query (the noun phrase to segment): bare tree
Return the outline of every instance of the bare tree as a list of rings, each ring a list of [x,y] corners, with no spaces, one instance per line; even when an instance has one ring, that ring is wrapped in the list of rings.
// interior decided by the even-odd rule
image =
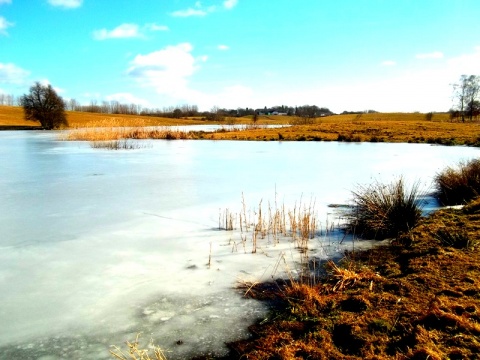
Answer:
[[[457,100],[457,107],[461,117],[462,122],[466,121],[465,120],[465,116],[466,110],[469,104],[474,104],[479,94],[480,90],[480,77],[475,75],[461,75],[458,83],[453,84],[454,96]],[[473,115],[472,111],[469,115],[471,121],[472,119]]]
[[[477,100],[478,96],[480,92],[480,76],[472,75],[471,74],[468,78],[467,99],[467,113],[469,117],[470,121],[472,121],[474,114],[475,107],[475,103]]]
[[[63,100],[54,90],[51,85],[43,85],[37,82],[30,88],[29,94],[26,94],[21,97],[20,102],[24,109],[25,118],[28,120],[35,120],[40,122],[43,128],[50,130],[53,129],[68,125],[65,112],[65,104]]]

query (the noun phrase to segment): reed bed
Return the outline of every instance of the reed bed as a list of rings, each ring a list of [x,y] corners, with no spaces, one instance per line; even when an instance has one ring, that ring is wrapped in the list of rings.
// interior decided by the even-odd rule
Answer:
[[[296,248],[305,251],[308,249],[308,241],[322,234],[321,227],[316,215],[315,203],[313,200],[308,204],[304,204],[301,199],[298,204],[296,203],[289,210],[283,203],[280,207],[276,204],[267,203],[266,210],[263,204],[263,200],[260,200],[258,207],[248,210],[242,194],[242,208],[240,212],[236,213],[228,209],[220,210],[219,217],[219,230],[223,230],[230,231],[238,229],[242,243],[246,242],[248,238],[252,239],[252,248],[251,252],[255,253],[260,245],[259,240],[265,240],[268,245],[275,245],[279,243],[281,239],[287,238],[294,243]]]
[[[326,221],[324,225],[318,220],[315,200],[305,201],[301,199],[291,206],[287,206],[283,203],[279,204],[276,199],[273,203],[269,202],[265,203],[261,199],[256,207],[247,207],[243,193],[240,212],[234,212],[229,209],[220,210],[218,219],[219,223],[218,228],[225,231],[235,231],[229,242],[232,253],[241,251],[254,254],[258,252],[265,253],[265,248],[290,243],[299,254],[298,263],[299,267],[295,272],[301,282],[315,282],[317,272],[322,271],[316,260],[309,257],[310,242],[314,239],[320,240],[321,237],[330,235],[336,230],[341,231],[340,218],[338,223]],[[285,260],[285,253],[281,252],[280,257],[283,261],[287,274],[291,273]]]
[[[100,149],[117,150],[128,150],[139,149],[143,148],[148,147],[148,145],[141,143],[137,141],[133,141],[128,139],[119,139],[121,140],[98,141],[91,141],[90,144],[92,148]]]
[[[167,128],[153,129],[144,128],[114,127],[90,127],[77,129],[63,133],[60,137],[61,140],[72,141],[105,141],[129,139],[135,139],[137,140],[148,139],[182,140],[195,138],[193,134],[189,132]]]

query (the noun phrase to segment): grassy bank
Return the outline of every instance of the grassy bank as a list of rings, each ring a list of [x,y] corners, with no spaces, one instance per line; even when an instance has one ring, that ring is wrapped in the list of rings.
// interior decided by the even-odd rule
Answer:
[[[408,235],[414,240],[409,248],[399,244],[374,248],[367,251],[346,254],[338,266],[330,262],[325,265],[326,273],[322,281],[313,286],[296,283],[279,282],[254,286],[248,296],[272,303],[273,310],[268,318],[250,327],[252,338],[229,344],[232,352],[229,358],[234,359],[467,359],[477,358],[480,351],[480,254],[478,247],[480,223],[480,201],[476,200],[461,210],[448,209],[439,211],[421,221]],[[470,239],[466,242],[452,243],[447,239],[460,238]]]

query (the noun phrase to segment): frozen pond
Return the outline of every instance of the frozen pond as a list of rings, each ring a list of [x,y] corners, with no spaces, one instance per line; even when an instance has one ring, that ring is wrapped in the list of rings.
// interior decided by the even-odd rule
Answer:
[[[294,261],[297,251],[288,242],[275,246],[264,241],[255,255],[236,243],[240,241],[238,232],[218,231],[219,215],[224,208],[239,213],[242,208],[242,192],[248,209],[258,207],[259,202],[293,204],[301,199],[306,202],[315,201],[320,227],[335,219],[326,204],[347,202],[357,184],[369,184],[376,180],[389,182],[402,174],[409,181],[420,180],[425,189],[429,188],[436,173],[449,165],[478,156],[478,149],[411,144],[310,142],[150,141],[146,148],[115,151],[91,148],[88,142],[59,142],[54,132],[0,132],[0,359],[110,359],[108,351],[112,344],[121,345],[141,331],[146,342],[151,338],[168,352],[168,359],[179,359],[205,352],[224,353],[224,342],[247,336],[246,327],[266,314],[263,305],[251,300],[245,300],[234,287],[237,281],[268,279],[279,274],[273,272],[281,251]],[[333,256],[342,250],[335,239],[320,237],[311,241],[311,255]],[[211,267],[206,266],[211,255]]]

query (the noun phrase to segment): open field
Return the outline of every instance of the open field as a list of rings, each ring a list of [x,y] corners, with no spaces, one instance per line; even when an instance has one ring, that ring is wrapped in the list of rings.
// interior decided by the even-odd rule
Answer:
[[[200,139],[225,140],[288,141],[334,141],[357,142],[396,142],[429,143],[452,145],[473,145],[477,146],[480,142],[480,122],[451,122],[447,113],[434,114],[432,120],[426,120],[425,114],[417,113],[377,113],[375,114],[360,114],[338,115],[314,119],[311,124],[303,125],[294,125],[283,128],[274,128],[250,127],[245,130],[238,130],[228,131],[224,129],[213,133],[197,132],[187,136],[178,134],[171,137],[156,131],[149,132],[141,129],[141,138]],[[115,131],[111,129],[122,127],[142,128],[148,126],[169,126],[207,124],[214,124],[198,118],[178,119],[130,115],[118,115],[76,112],[67,112],[67,118],[71,129],[101,127],[110,129],[104,135],[101,140],[117,140],[121,138],[138,137],[139,130],[126,132],[122,130]],[[22,108],[2,106],[0,110],[0,129],[21,129],[25,127],[32,128],[39,127],[38,123],[24,120]],[[299,122],[297,118],[285,116],[260,116],[257,125],[286,125]],[[231,118],[224,122],[215,124],[241,124],[253,125],[251,117]],[[77,140],[90,140],[94,141],[99,139],[90,139],[83,132]],[[75,140],[75,136],[71,135],[68,139]]]
[[[452,145],[468,144],[473,145],[479,143],[480,131],[480,124],[475,122],[470,123],[450,122],[447,114],[435,114],[432,121],[427,121],[424,114],[395,114],[388,114],[340,115],[316,119],[313,124],[305,125],[298,125],[280,129],[257,129],[253,130],[218,133],[212,134],[211,138],[218,140],[222,139],[259,140],[269,141],[273,140],[296,141],[335,141],[358,142],[401,142],[424,143],[434,143]]]
[[[204,121],[192,119],[184,120],[186,119],[179,120],[168,118],[131,115],[118,115],[94,113],[82,112],[76,112],[66,111],[67,119],[69,123],[69,128],[94,127],[100,127],[104,126],[113,127],[122,127],[126,126],[130,127],[180,125],[191,125],[204,123]],[[19,126],[35,128],[40,126],[39,122],[25,120],[22,107],[0,106],[0,129],[8,129]]]

